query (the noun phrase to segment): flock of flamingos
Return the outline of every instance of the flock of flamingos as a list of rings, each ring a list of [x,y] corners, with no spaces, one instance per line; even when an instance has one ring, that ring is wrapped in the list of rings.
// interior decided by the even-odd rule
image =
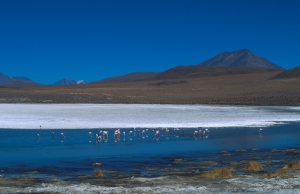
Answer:
[[[121,133],[120,129],[115,130],[113,134],[113,138],[115,142],[119,142],[123,137],[124,142],[127,137],[131,141],[135,138],[140,139],[140,138],[144,139],[147,137],[151,136],[153,138],[151,139],[159,140],[161,136],[165,136],[168,139],[170,135],[170,130],[167,128],[163,128],[154,130],[144,129],[143,130],[137,129],[133,128],[135,129],[129,131],[125,130]],[[210,133],[209,129],[204,129],[196,130],[192,132],[189,129],[187,133],[184,129],[174,128],[172,134],[176,137],[182,137],[189,136],[195,138],[195,139],[200,138],[208,138]],[[99,143],[103,141],[106,142],[109,140],[109,132],[111,131],[104,131],[100,130],[99,133],[94,133],[96,143]],[[88,132],[89,138],[89,142],[93,142],[93,134],[92,132]],[[62,142],[64,141],[66,137],[64,133],[60,133],[61,141]],[[40,134],[36,134],[37,138],[37,142],[39,142],[40,138]],[[56,133],[52,132],[52,140],[54,140],[55,134]],[[261,127],[259,130],[259,134],[261,134],[263,130]],[[128,132],[126,135],[126,131]]]
[[[108,138],[113,138],[115,142],[119,142],[123,137],[123,140],[127,139],[132,140],[135,138],[140,139],[140,138],[144,139],[150,136],[153,138],[151,139],[159,140],[161,136],[165,136],[168,139],[170,136],[170,130],[167,128],[155,129],[157,130],[151,129],[153,130],[145,129],[135,129],[131,130],[125,130],[121,131],[120,129],[115,130],[112,136],[108,134],[114,131],[109,131],[101,130],[97,133],[93,134],[92,132],[88,132],[89,140],[89,142],[92,142],[94,138],[92,137],[95,137],[95,141],[98,143],[102,142],[102,141],[106,142],[110,139]],[[185,129],[174,128],[173,131],[172,135],[176,137],[180,137],[191,136],[194,138],[208,138],[209,134],[209,130],[207,129],[201,130],[197,130],[192,133],[191,134],[191,130],[185,131]],[[64,133],[59,133],[60,138],[62,143],[64,141],[66,137]],[[36,134],[37,138],[37,142],[39,142],[40,138],[40,134],[38,133]],[[52,140],[54,140],[55,134],[56,133],[52,132]]]

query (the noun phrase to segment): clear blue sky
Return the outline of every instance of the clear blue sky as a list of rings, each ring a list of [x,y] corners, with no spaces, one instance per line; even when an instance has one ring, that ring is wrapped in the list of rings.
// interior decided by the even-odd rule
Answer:
[[[159,72],[180,65],[196,65],[224,51],[233,51],[246,48],[259,55],[284,68],[289,69],[300,65],[300,0],[153,0],[0,0],[0,72],[10,76],[24,76],[42,84],[52,84],[65,77],[77,80],[94,81],[109,77],[138,71]]]

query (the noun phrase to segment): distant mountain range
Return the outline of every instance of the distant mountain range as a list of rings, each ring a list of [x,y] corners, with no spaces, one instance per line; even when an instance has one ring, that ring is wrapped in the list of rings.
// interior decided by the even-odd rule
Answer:
[[[126,74],[125,75],[112,77],[93,82],[94,83],[128,82],[142,80],[151,80],[174,79],[181,78],[198,77],[217,76],[224,75],[241,74],[245,74],[259,72],[265,72],[279,70],[284,71],[279,75],[277,75],[270,79],[278,79],[287,76],[294,76],[299,77],[299,73],[300,69],[298,68],[286,71],[281,67],[275,64],[260,56],[256,55],[247,49],[243,49],[238,51],[228,52],[223,52],[210,59],[207,60],[197,65],[185,66],[179,66],[172,68],[160,73],[156,72],[137,72]],[[25,77],[10,77],[0,73],[0,86],[5,87],[17,87],[38,86],[42,85],[31,80]],[[86,83],[83,80],[77,81],[67,78],[65,78],[52,85],[57,86],[82,84]]]
[[[24,77],[10,77],[1,73],[0,74],[0,86],[5,87],[28,87],[37,86],[41,86],[42,84],[37,83],[33,81],[28,78]]]
[[[3,87],[13,88],[22,87],[26,87],[41,86],[45,86],[45,85],[37,83],[26,77],[11,77],[0,73],[0,86]],[[75,81],[68,78],[65,78],[61,80],[52,85],[54,86],[71,85],[81,84],[85,84],[86,82],[82,81],[84,80]]]

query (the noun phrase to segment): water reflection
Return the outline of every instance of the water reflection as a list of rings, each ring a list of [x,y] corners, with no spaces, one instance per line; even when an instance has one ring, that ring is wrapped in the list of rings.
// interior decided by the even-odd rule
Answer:
[[[110,141],[116,143],[121,142],[138,142],[142,140],[145,141],[161,141],[179,139],[189,139],[202,140],[225,135],[224,132],[232,130],[234,128],[220,129],[212,129],[213,133],[207,128],[200,128],[176,128],[172,129],[166,128],[157,128],[153,129],[143,128],[137,128],[118,129],[114,130],[110,129],[97,131],[93,130],[86,132],[86,130],[78,130],[75,135],[73,132],[65,131],[72,139],[77,138],[78,132],[83,132],[89,134],[85,138],[80,138],[80,143],[82,139],[90,143],[94,142],[98,144],[102,143],[106,143]],[[49,136],[45,134],[50,132],[52,142],[55,142],[55,133],[46,130],[42,131],[39,131],[39,133],[36,133],[36,137],[35,141],[39,143],[44,142],[48,141],[42,137]],[[248,129],[244,132],[249,131],[257,131],[251,134],[257,137],[263,138],[264,130],[261,128],[257,129],[250,128],[246,128]],[[64,132],[60,132],[60,142],[65,142],[66,137]],[[245,137],[250,136],[246,132]],[[238,134],[238,130],[234,133]],[[231,138],[230,134],[227,138]]]

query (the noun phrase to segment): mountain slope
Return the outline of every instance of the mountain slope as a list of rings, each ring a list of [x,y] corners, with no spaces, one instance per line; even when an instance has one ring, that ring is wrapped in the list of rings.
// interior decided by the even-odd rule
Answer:
[[[256,55],[247,49],[242,49],[242,50],[231,52],[225,52],[221,53],[210,59],[199,64],[199,66],[215,66],[213,67],[220,66],[244,67],[259,69],[267,69],[282,70],[284,69],[279,66],[278,66],[264,58],[257,55]]]
[[[16,80],[28,81],[32,81],[32,80],[26,77],[20,76],[18,77],[11,77]]]
[[[40,86],[42,85],[33,81],[28,78],[24,77],[10,77],[5,75],[1,73],[0,74],[0,86],[5,87],[11,87],[9,88],[18,87],[29,87],[36,86]]]
[[[10,77],[1,73],[0,74],[0,84],[2,84],[13,81],[13,78]]]
[[[241,67],[237,67],[217,66],[218,67],[212,66],[211,67],[205,66],[177,66],[179,67],[172,68],[165,71],[154,77],[153,79],[159,79],[157,80],[168,79],[188,78],[199,77],[204,77],[217,76],[226,75],[245,74],[253,73],[266,72],[273,71],[275,70],[265,69],[257,69]]]
[[[120,76],[116,76],[114,77],[108,78],[98,81],[94,82],[97,83],[105,83],[122,82],[127,82],[141,80],[149,79],[154,77],[160,73],[152,72],[133,72],[135,73],[131,73]]]
[[[288,70],[281,72],[278,74],[270,78],[270,80],[279,79],[287,79],[296,78],[300,78],[300,66],[297,67],[289,70]]]
[[[42,86],[42,84],[37,83],[30,80],[31,81],[21,80],[14,80],[16,79],[12,80],[12,81],[1,84],[1,86],[11,88],[29,87]]]

